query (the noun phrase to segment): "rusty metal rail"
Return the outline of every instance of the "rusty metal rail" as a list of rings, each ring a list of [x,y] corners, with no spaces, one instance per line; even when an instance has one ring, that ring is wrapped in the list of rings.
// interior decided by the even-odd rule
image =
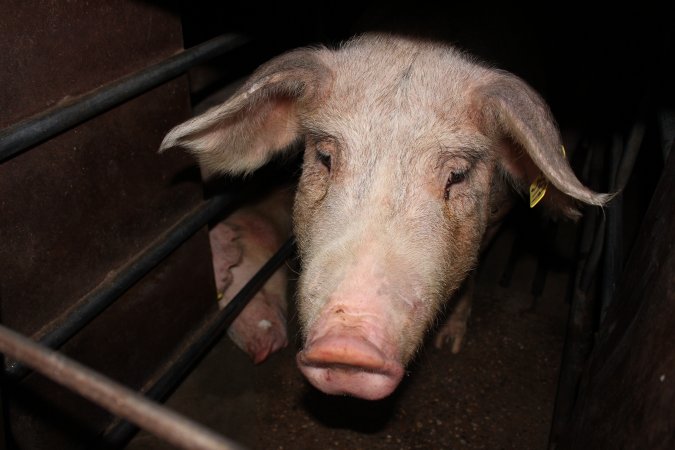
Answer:
[[[191,344],[179,355],[171,366],[145,394],[149,398],[159,401],[164,400],[169,393],[173,391],[190,371],[198,364],[201,359],[224,334],[232,322],[248,303],[255,294],[287,259],[294,253],[296,244],[295,238],[291,236],[281,247],[258,271],[241,289],[224,309],[206,323],[194,337]],[[138,429],[128,422],[120,422],[109,428],[102,438],[106,446],[120,447],[126,444]]]
[[[107,85],[86,93],[67,103],[45,111],[0,131],[0,162],[9,159],[26,149],[74,126],[98,115],[132,98],[180,75],[192,67],[248,43],[249,39],[240,35],[228,34],[213,39],[184,51],[159,63]]]
[[[88,368],[21,335],[0,324],[0,352],[19,361],[117,415],[135,423],[140,427],[153,434],[180,448],[199,450],[229,450],[242,449],[239,445],[220,436],[204,427],[145,398],[133,391]]]
[[[0,351],[9,361],[4,374],[9,382],[20,380],[32,369],[101,406],[120,418],[101,438],[107,444],[123,444],[139,427],[180,448],[212,450],[239,449],[238,445],[154,402],[165,398],[182,380],[221,336],[254,294],[294,251],[295,243],[291,238],[279,251],[244,287],[226,308],[207,320],[180,353],[172,358],[174,363],[161,374],[153,386],[143,388],[145,396],[115,382],[51,349],[60,347],[196,232],[221,215],[230,207],[237,195],[227,193],[218,196],[201,205],[151,242],[128,264],[79,301],[78,306],[55,322],[54,326],[43,333],[37,342],[0,325]],[[192,67],[247,44],[249,39],[240,35],[226,34],[181,52],[147,68],[77,97],[69,102],[46,110],[0,131],[0,163],[13,157],[30,148],[182,74]]]
[[[191,344],[178,356],[168,370],[142,395],[120,385],[51,349],[43,343],[37,343],[20,334],[0,325],[0,353],[14,360],[13,370],[5,372],[15,381],[26,375],[30,368],[74,391],[123,419],[109,429],[101,439],[108,446],[120,447],[126,444],[139,427],[181,448],[200,449],[235,449],[239,447],[221,437],[153,402],[163,400],[198,363],[223,334],[252,297],[274,273],[295,251],[295,238],[290,238],[282,246],[243,287],[226,307],[204,325],[193,339]]]
[[[59,320],[55,320],[52,328],[39,338],[39,342],[53,349],[60,347],[107,308],[118,298],[197,231],[205,226],[231,204],[234,195],[222,194],[205,203],[189,214],[173,227],[157,238],[142,251],[128,264],[79,301],[78,306],[71,311],[64,317]],[[10,361],[6,369],[7,374],[15,378],[21,378],[29,372],[17,362]]]

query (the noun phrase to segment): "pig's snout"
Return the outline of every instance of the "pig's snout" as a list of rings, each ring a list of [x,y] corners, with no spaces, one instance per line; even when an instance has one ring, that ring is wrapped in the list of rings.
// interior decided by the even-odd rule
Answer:
[[[381,399],[392,393],[402,379],[404,368],[391,350],[387,350],[386,345],[377,345],[371,340],[361,335],[352,328],[340,327],[331,330],[331,332],[315,339],[309,339],[305,347],[297,356],[298,366],[307,379],[318,389],[328,394],[341,395],[348,395],[369,400]]]
[[[425,312],[429,310],[421,299],[422,289],[411,281],[413,270],[409,270],[405,260],[398,257],[390,248],[386,251],[371,247],[356,254],[350,261],[347,256],[339,259],[346,267],[336,282],[329,276],[324,276],[325,267],[331,267],[330,260],[315,259],[306,270],[299,294],[300,317],[305,333],[304,349],[297,356],[298,367],[312,385],[327,394],[352,396],[369,400],[381,399],[391,394],[399,384],[405,372],[404,366],[413,354],[424,324],[428,318]]]

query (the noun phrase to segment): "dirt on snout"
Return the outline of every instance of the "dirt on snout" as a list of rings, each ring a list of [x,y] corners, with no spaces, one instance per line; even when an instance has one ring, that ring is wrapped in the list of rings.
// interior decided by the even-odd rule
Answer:
[[[506,229],[486,256],[480,270],[472,314],[463,349],[455,356],[448,349],[436,350],[430,338],[408,370],[401,385],[391,397],[375,402],[324,395],[310,386],[296,368],[295,355],[299,346],[296,323],[291,322],[291,345],[259,366],[253,366],[244,354],[224,338],[166,404],[251,449],[546,449],[563,344],[567,310],[565,295],[568,273],[559,269],[549,270],[541,297],[535,298],[530,291],[537,264],[537,256],[525,249],[515,263],[507,259],[516,239],[515,230]],[[150,435],[140,433],[128,449],[170,448]],[[513,272],[508,288],[499,284],[507,266]]]

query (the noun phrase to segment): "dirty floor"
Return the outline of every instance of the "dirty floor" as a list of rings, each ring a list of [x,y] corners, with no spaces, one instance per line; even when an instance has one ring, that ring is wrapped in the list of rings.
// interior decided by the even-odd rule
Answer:
[[[459,355],[452,355],[448,349],[436,350],[428,339],[398,390],[387,400],[372,402],[323,395],[307,384],[295,366],[295,354],[298,347],[297,324],[291,323],[291,345],[262,364],[256,367],[225,337],[167,402],[169,406],[251,449],[546,449],[563,342],[567,311],[565,293],[567,289],[570,249],[574,247],[573,226],[558,227],[555,242],[551,233],[528,229],[531,218],[525,216],[509,222],[485,257],[479,271],[477,290],[465,345]],[[140,433],[127,447],[131,450],[150,450],[172,448],[148,434]],[[530,293],[537,266],[543,260],[548,268],[541,296]],[[518,250],[517,258],[508,259],[514,248]],[[554,248],[542,259],[537,253]],[[511,269],[510,281],[503,279]]]

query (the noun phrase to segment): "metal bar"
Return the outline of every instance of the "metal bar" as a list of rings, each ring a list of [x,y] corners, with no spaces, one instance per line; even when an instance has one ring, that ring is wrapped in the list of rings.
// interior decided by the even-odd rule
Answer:
[[[538,256],[536,269],[530,292],[533,296],[534,305],[538,304],[544,290],[548,273],[551,268],[551,260],[552,256],[550,254],[551,250],[545,248],[543,252],[540,251]],[[543,236],[544,242],[554,242],[558,231],[558,224],[550,220],[543,220]]]
[[[38,342],[51,348],[58,348],[108,307],[127,290],[191,236],[219,214],[229,205],[233,202],[234,195],[223,194],[213,198],[187,215],[173,227],[158,237],[129,263],[110,276],[79,302],[75,308],[62,320],[53,325],[51,330],[42,336]],[[6,370],[8,375],[14,378],[21,378],[29,372],[20,364],[16,362],[10,362]]]
[[[623,191],[632,173],[634,165],[643,141],[646,129],[645,120],[639,119],[633,125],[630,132],[621,161],[615,176],[616,184],[613,188],[617,191]],[[647,99],[642,101],[646,103]]]
[[[615,164],[610,170],[610,180],[609,191],[618,193],[606,210],[607,226],[606,224],[607,240],[605,247],[602,280],[602,291],[600,297],[600,324],[602,324],[615,296],[615,287],[623,269],[622,226],[623,200],[623,192],[633,171],[634,166],[640,151],[646,130],[646,121],[640,117],[633,125],[624,149],[621,148],[621,139],[614,143],[612,150],[612,160]],[[648,103],[646,97],[642,104]]]
[[[163,401],[198,363],[201,359],[222,336],[233,321],[253,296],[287,259],[295,250],[295,239],[292,237],[286,241],[278,251],[263,266],[222,310],[210,321],[206,325],[185,351],[180,355],[172,365],[146,393],[147,397],[157,401]],[[102,438],[107,446],[119,447],[127,443],[136,432],[137,428],[128,422],[121,422],[112,426]]]
[[[608,308],[614,297],[623,266],[623,192],[618,192],[611,202],[605,207],[606,227],[606,243],[602,263],[602,269],[600,275],[600,290],[599,294],[600,314],[600,328],[604,322]],[[609,167],[608,192],[617,192],[617,176],[620,162],[622,158],[624,144],[619,134],[615,133],[609,153]]]
[[[0,131],[0,163],[30,147],[91,118],[96,116],[148,90],[176,77],[195,65],[248,43],[249,39],[239,35],[228,34],[213,39],[182,52],[159,63],[82,95],[71,102],[47,110]]]
[[[586,207],[580,231],[577,236],[577,264],[573,278],[573,288],[568,315],[565,339],[562,355],[548,446],[549,450],[555,449],[569,420],[576,398],[579,377],[592,345],[592,322],[594,308],[585,288],[581,288],[586,284],[589,276],[595,272],[597,261],[592,261],[597,258],[599,233],[605,230],[600,221],[604,220],[596,207]],[[604,147],[598,143],[591,143],[587,149],[582,173],[585,180],[594,181],[598,180],[598,164],[602,162]],[[593,184],[591,188],[599,190],[597,185]]]
[[[124,418],[173,445],[183,449],[218,450],[239,449],[241,447],[206,428],[162,406],[148,400],[142,396],[96,372],[1,325],[0,326],[0,352],[27,365],[52,380],[68,388],[117,415]]]

